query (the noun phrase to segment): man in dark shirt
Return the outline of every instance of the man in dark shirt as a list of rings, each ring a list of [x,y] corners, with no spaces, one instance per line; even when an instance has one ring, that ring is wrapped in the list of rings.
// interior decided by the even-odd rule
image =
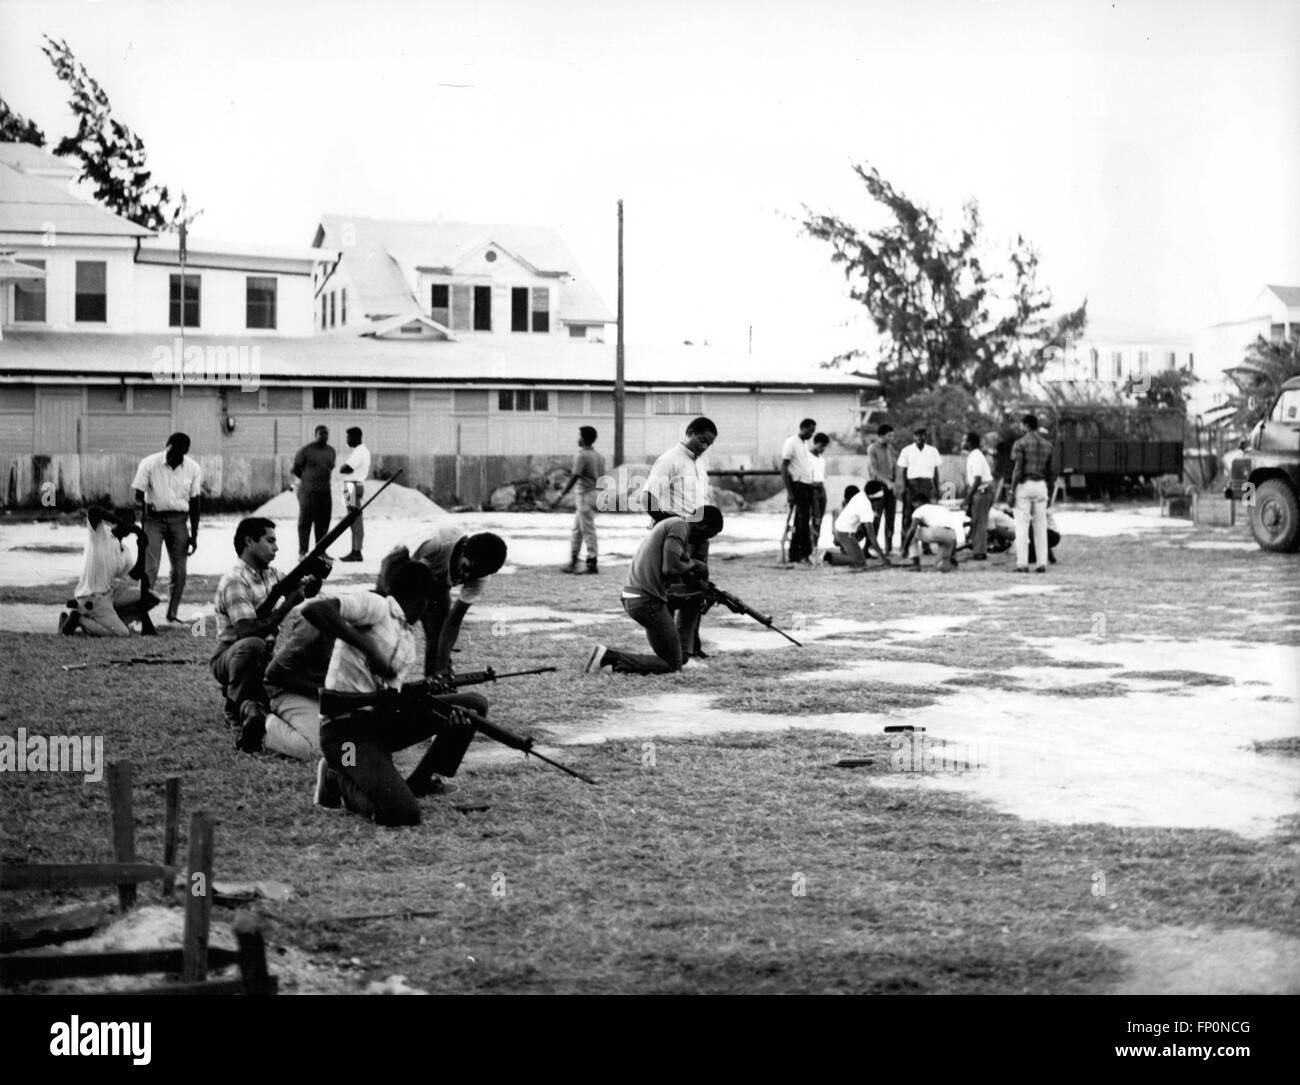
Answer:
[[[1046,573],[1045,557],[1048,553],[1047,516],[1055,474],[1052,462],[1053,444],[1039,433],[1039,421],[1032,412],[1022,418],[1026,433],[1013,445],[1011,454],[1012,468],[1011,488],[1014,496],[1016,529],[1016,572],[1029,572],[1030,531],[1032,527],[1037,573]]]
[[[335,450],[328,444],[329,430],[322,425],[315,428],[315,440],[298,451],[293,462],[292,473],[298,481],[297,487],[300,512],[298,523],[299,561],[309,552],[309,540],[313,527],[317,544],[328,533],[332,510],[331,481],[336,459]]]
[[[671,583],[707,575],[707,565],[689,556],[691,543],[715,537],[723,527],[723,516],[715,506],[703,506],[698,520],[687,521],[675,516],[661,521],[653,527],[633,558],[622,596],[623,607],[630,618],[645,628],[654,655],[636,654],[597,645],[589,658],[586,671],[595,672],[608,665],[615,673],[644,675],[674,672],[683,667],[682,636],[668,609],[668,590]]]
[[[593,448],[598,434],[594,427],[582,426],[579,430],[579,451],[575,456],[569,481],[553,503],[554,508],[576,485],[574,522],[571,537],[571,556],[569,564],[560,571],[567,573],[577,573],[580,553],[584,542],[586,546],[586,571],[591,574],[598,573],[595,517],[600,478],[605,474],[605,458]]]

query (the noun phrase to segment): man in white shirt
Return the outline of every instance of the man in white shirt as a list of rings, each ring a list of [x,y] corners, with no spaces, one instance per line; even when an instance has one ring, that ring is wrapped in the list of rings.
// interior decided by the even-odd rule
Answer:
[[[163,451],[144,457],[140,463],[132,484],[147,544],[145,572],[150,587],[156,587],[163,546],[167,549],[170,568],[170,593],[166,619],[170,623],[180,623],[179,608],[187,578],[187,557],[196,551],[201,502],[202,473],[199,464],[187,455],[191,443],[188,434],[178,432],[171,435]]]
[[[486,714],[487,701],[476,693],[433,698],[417,680],[421,669],[412,625],[421,618],[435,591],[435,575],[424,562],[408,560],[391,571],[388,596],[365,592],[315,602],[303,608],[303,618],[335,641],[321,696],[320,746],[324,756],[318,765],[315,801],[325,809],[347,808],[384,826],[408,826],[420,823],[419,797],[448,789],[434,774],[434,766],[444,775],[453,775],[475,733],[471,717]],[[405,779],[393,764],[392,754],[431,737],[435,740],[412,774]]]
[[[940,491],[939,472],[941,457],[936,447],[927,443],[928,433],[924,426],[914,429],[914,443],[905,447],[898,456],[896,468],[903,486],[903,511],[902,526],[904,533],[909,528],[913,509],[938,499]]]
[[[344,504],[348,510],[357,508],[362,504],[371,464],[371,454],[362,441],[362,430],[358,427],[351,427],[346,432],[346,441],[351,450],[339,472],[343,478]],[[347,562],[359,562],[363,560],[362,549],[364,538],[363,514],[357,516],[351,528],[352,551],[339,560]]]
[[[885,483],[873,479],[865,481],[865,490],[852,496],[846,503],[834,522],[834,536],[842,552],[827,551],[824,558],[827,564],[852,566],[860,569],[865,568],[866,558],[857,540],[859,529],[865,527],[864,537],[868,551],[874,552],[888,566],[892,566],[891,560],[881,550],[870,524],[881,508],[886,490]]]
[[[987,561],[987,548],[989,513],[993,498],[992,473],[987,459],[980,448],[980,435],[973,431],[967,434],[964,447],[968,453],[965,466],[967,489],[966,510],[970,518],[970,530],[972,561]]]
[[[942,572],[951,572],[957,568],[953,553],[966,543],[965,518],[963,511],[947,509],[938,504],[926,503],[913,510],[911,523],[903,538],[903,552],[912,556],[912,568],[919,571],[921,563],[920,552],[922,543],[932,543],[937,547],[939,554],[939,567]]]
[[[670,516],[678,516],[690,522],[698,518],[699,510],[708,504],[709,484],[704,456],[717,439],[717,427],[709,418],[699,417],[688,424],[684,439],[661,455],[654,463],[644,484],[639,493],[654,524]]]
[[[810,418],[801,420],[797,434],[789,436],[783,444],[781,455],[783,480],[786,487],[789,506],[796,510],[788,554],[790,563],[811,564],[810,524],[813,498],[813,479],[812,456],[807,443],[816,431],[816,421]]]
[[[91,636],[130,636],[129,624],[142,618],[158,599],[153,596],[142,602],[140,587],[130,585],[130,580],[139,580],[143,572],[143,559],[136,542],[137,528],[130,510],[122,509],[115,512],[92,506],[87,512],[89,535],[85,546],[83,572],[75,590],[75,608],[60,617],[59,632],[69,635],[80,629]]]

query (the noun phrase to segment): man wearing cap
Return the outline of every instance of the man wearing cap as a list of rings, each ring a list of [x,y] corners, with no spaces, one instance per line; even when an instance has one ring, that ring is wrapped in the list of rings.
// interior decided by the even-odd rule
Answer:
[[[166,618],[167,623],[180,623],[179,609],[187,577],[187,556],[196,552],[201,502],[202,471],[198,463],[187,455],[191,444],[188,434],[177,432],[169,437],[164,450],[145,457],[140,462],[132,484],[146,542],[145,573],[151,586],[157,585],[163,547],[167,549],[170,568],[170,592]]]

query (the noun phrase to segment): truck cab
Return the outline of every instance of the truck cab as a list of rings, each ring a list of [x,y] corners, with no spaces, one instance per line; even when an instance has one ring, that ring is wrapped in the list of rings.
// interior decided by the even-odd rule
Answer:
[[[1287,552],[1300,549],[1300,377],[1293,377],[1284,383],[1268,415],[1251,431],[1245,452],[1232,463],[1228,496],[1248,507],[1252,532],[1260,547],[1267,550]]]

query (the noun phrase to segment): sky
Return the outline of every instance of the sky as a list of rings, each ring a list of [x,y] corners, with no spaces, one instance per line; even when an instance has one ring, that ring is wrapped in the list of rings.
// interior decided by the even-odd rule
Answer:
[[[73,128],[65,90],[40,50],[41,34],[63,37],[110,96],[115,114],[144,139],[155,176],[202,209],[195,236],[308,247],[320,213],[555,226],[612,312],[616,301],[616,203],[624,200],[627,341],[647,345],[692,341],[745,350],[752,330],[754,352],[811,360],[872,341],[866,310],[849,300],[826,246],[799,233],[804,206],[865,222],[872,208],[850,166],[869,162],[905,194],[955,225],[964,201],[977,198],[994,251],[1021,234],[1040,251],[1040,274],[1062,311],[1088,299],[1093,335],[1188,338],[1206,325],[1242,317],[1264,283],[1300,285],[1300,3],[1295,0],[744,0],[461,0],[257,0],[0,0],[0,97],[42,126],[52,143]]]

